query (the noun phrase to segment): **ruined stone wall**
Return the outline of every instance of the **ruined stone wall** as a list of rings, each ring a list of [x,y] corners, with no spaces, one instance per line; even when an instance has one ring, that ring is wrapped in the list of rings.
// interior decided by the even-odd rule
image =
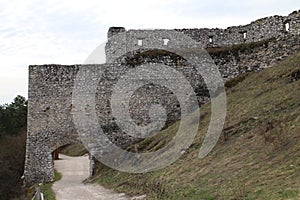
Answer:
[[[240,74],[251,71],[258,71],[277,63],[286,57],[300,50],[299,28],[299,12],[295,12],[286,17],[276,16],[262,19],[245,26],[231,27],[227,29],[195,29],[167,30],[131,30],[127,31],[122,27],[110,29],[108,33],[108,42],[106,48],[107,63],[102,65],[42,65],[29,67],[28,116],[28,128],[25,169],[24,174],[26,184],[53,181],[53,161],[51,153],[58,147],[72,143],[81,143],[80,139],[73,121],[73,113],[76,108],[72,101],[72,95],[76,77],[79,70],[90,67],[94,70],[104,69],[104,74],[101,78],[97,87],[95,102],[98,120],[104,132],[111,141],[120,147],[124,147],[139,140],[138,138],[133,138],[120,130],[111,111],[111,98],[113,87],[117,82],[127,71],[143,64],[160,63],[175,69],[184,75],[194,89],[198,97],[198,102],[202,104],[208,100],[208,93],[201,77],[186,59],[171,50],[178,49],[199,47],[203,48],[212,47],[220,47],[207,49],[220,71],[223,78],[227,80],[235,77]],[[130,103],[130,110],[133,121],[140,125],[145,125],[150,122],[148,110],[152,104],[159,104],[164,106],[168,114],[167,119],[167,125],[180,117],[180,106],[177,99],[168,88],[157,85],[147,84],[133,93]],[[182,32],[192,37],[188,42],[180,36]],[[289,25],[289,31],[285,31],[285,25],[288,21]],[[245,41],[243,31],[248,31]],[[208,42],[211,35],[213,43]],[[175,83],[177,80],[168,76]],[[201,43],[196,44],[193,39]],[[120,34],[120,37],[113,37]],[[86,101],[81,103],[85,105]]]
[[[74,66],[60,66],[47,65],[43,66],[29,66],[28,108],[27,139],[25,169],[24,173],[25,177],[25,182],[30,183],[48,182],[53,180],[53,161],[51,153],[57,148],[66,144],[75,143],[79,143],[75,128],[73,124],[71,112],[72,108],[71,97],[74,78],[77,72],[77,68]]]
[[[41,65],[39,66],[29,66],[29,73],[28,115],[28,128],[27,137],[26,158],[24,175],[26,184],[42,182],[48,182],[53,180],[53,163],[52,152],[58,147],[73,143],[82,143],[77,132],[73,117],[74,111],[77,109],[72,100],[72,94],[77,74],[79,70],[84,70],[90,65],[71,65],[67,66],[61,65]],[[95,96],[95,108],[99,124],[110,141],[123,148],[141,139],[135,138],[128,135],[119,128],[112,113],[111,104],[111,98],[114,85],[126,71],[137,66],[126,63],[112,64],[92,65],[93,70],[103,70],[104,73],[99,82]],[[169,89],[158,85],[148,84],[134,92],[130,102],[130,113],[135,123],[139,125],[145,125],[150,122],[149,113],[150,106],[154,104],[160,104],[166,108],[167,118],[167,125],[178,118],[180,114],[180,107],[177,99]],[[197,82],[188,74],[189,70],[181,68],[181,70],[191,82]],[[93,107],[83,100],[82,104],[89,109],[93,109]],[[178,81],[173,77],[168,77],[172,83]],[[175,64],[170,62],[169,66],[176,68]],[[167,62],[165,58],[161,58]],[[137,81],[132,77],[133,81]]]
[[[212,58],[218,67],[225,81],[233,78],[241,74],[248,72],[255,71],[259,71],[266,68],[271,67],[283,60],[289,56],[300,51],[300,36],[286,35],[278,38],[264,41],[250,45],[239,45],[227,48],[213,49],[208,49]]]
[[[285,17],[278,16],[271,17],[260,19],[247,25],[241,26],[233,26],[226,29],[178,29],[177,31],[183,32],[191,37],[197,41],[203,44],[203,47],[212,47],[229,46],[243,43],[247,43],[256,42],[271,38],[280,36],[285,34],[286,32],[284,25]]]
[[[300,16],[300,11],[295,11],[292,13],[286,18],[285,23],[288,23],[289,25],[289,31],[291,34],[298,35],[300,34],[300,19],[299,14]]]
[[[235,26],[229,27],[225,29],[209,29],[205,28],[195,29],[175,29],[178,33],[183,33],[188,36],[193,40],[197,42],[196,46],[204,48],[208,50],[221,71],[223,76],[226,80],[234,77],[242,73],[250,71],[257,71],[272,65],[283,59],[287,56],[297,52],[299,43],[300,27],[300,10],[292,13],[287,16],[279,16],[277,15],[256,20],[247,25]],[[170,53],[174,49],[186,48],[185,46],[181,46],[183,37],[179,35],[174,34],[174,30],[165,30],[161,29],[151,30],[127,30],[122,27],[111,27],[108,32],[108,42],[106,46],[106,54],[107,62],[119,62],[118,58],[122,55],[128,52],[133,52],[141,49],[145,51],[153,49],[170,49]],[[218,48],[233,47],[230,51],[230,48],[221,54],[215,52]],[[244,47],[248,45],[252,49],[245,51]],[[194,42],[188,41],[191,45]],[[191,49],[195,46],[190,45]]]
[[[279,16],[277,15],[260,19],[253,22],[247,25],[234,26],[223,29],[216,28],[214,29],[203,28],[187,29],[175,29],[176,31],[181,32],[189,36],[194,40],[200,43],[200,46],[204,48],[211,47],[221,47],[234,45],[243,43],[247,43],[258,42],[264,40],[289,34],[300,35],[300,11],[296,11],[287,16]],[[163,41],[165,38],[170,40],[168,45],[173,46],[175,45],[172,42],[172,37],[167,34],[161,34],[161,38],[153,38],[154,33],[162,30],[130,30],[126,31],[124,27],[117,27],[115,28],[111,27],[108,33],[108,39],[115,35],[123,32],[127,34],[123,35],[124,46],[126,43],[130,50],[132,45],[138,46],[138,40],[142,41],[142,46],[147,46],[149,42],[153,43],[153,40],[159,44],[163,46],[164,42]],[[107,51],[110,52],[116,50],[117,46],[111,45],[113,46],[107,46]],[[168,31],[172,32],[172,30],[165,30],[163,31]]]

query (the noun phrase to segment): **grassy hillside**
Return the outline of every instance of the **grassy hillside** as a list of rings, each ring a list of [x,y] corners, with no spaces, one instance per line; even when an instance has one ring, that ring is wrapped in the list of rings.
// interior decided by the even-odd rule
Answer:
[[[147,194],[148,199],[250,199],[300,199],[300,63],[300,52],[272,68],[266,69],[259,73],[250,73],[236,78],[227,83],[228,107],[227,117],[223,134],[217,145],[209,155],[202,160],[197,157],[210,117],[210,107],[206,104],[201,110],[201,119],[197,136],[193,144],[183,155],[180,159],[170,166],[155,172],[140,174],[132,174],[119,172],[98,163],[98,171],[92,180],[109,188],[113,188],[118,191],[133,194]],[[177,122],[157,136],[146,140],[138,144],[139,151],[153,151],[168,142],[179,124]]]
[[[66,145],[59,148],[59,153],[66,154],[64,155],[71,156],[82,156],[88,153],[88,152],[84,146],[85,145],[79,144],[68,144],[70,145]]]

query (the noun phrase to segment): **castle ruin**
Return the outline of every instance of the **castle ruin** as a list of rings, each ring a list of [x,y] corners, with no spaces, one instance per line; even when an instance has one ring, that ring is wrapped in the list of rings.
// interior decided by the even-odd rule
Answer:
[[[169,51],[169,49],[187,48],[191,44],[174,37],[178,33],[183,33],[197,42],[197,47],[206,49],[218,67],[224,80],[232,79],[240,74],[252,71],[258,71],[273,65],[300,50],[300,11],[296,11],[287,16],[273,16],[257,20],[245,26],[236,26],[225,29],[186,29],[164,30],[127,30],[121,27],[111,27],[108,32],[108,41],[106,45],[106,57],[107,63],[100,65],[29,65],[28,114],[26,157],[24,174],[26,183],[30,184],[53,181],[54,173],[54,166],[52,152],[59,147],[74,143],[81,143],[72,118],[74,107],[72,100],[72,93],[78,71],[82,68],[91,68],[96,70],[100,67],[106,70],[97,87],[96,106],[98,120],[105,133],[112,142],[121,147],[125,147],[137,141],[137,139],[127,135],[119,129],[111,112],[110,100],[112,93],[111,88],[127,70],[145,63],[161,63],[169,66],[181,72],[189,80],[197,95],[199,104],[209,101],[209,96],[202,79],[188,62],[179,55]],[[159,104],[164,106],[168,112],[167,125],[178,119],[180,112],[180,105],[172,93],[166,88],[149,84],[137,90],[134,94],[131,102],[133,121],[138,124],[145,125],[149,122],[148,110],[151,104]],[[113,37],[121,33],[123,37]]]

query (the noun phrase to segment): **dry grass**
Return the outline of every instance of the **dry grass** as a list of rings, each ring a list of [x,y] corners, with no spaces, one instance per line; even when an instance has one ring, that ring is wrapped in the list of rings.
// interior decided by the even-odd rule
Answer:
[[[71,156],[80,156],[84,155],[88,152],[84,146],[85,145],[79,144],[69,144],[59,148],[59,153],[66,154],[64,155]]]
[[[27,199],[33,199],[31,198],[35,195],[36,187],[39,187],[41,192],[43,193],[45,199],[48,200],[56,200],[56,198],[55,194],[52,189],[53,183],[60,180],[62,177],[62,175],[56,170],[54,170],[54,181],[52,182],[40,185],[36,184],[28,188],[27,189]]]

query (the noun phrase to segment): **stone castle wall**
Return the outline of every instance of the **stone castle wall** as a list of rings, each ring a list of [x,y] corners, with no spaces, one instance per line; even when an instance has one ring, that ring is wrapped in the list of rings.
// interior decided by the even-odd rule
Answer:
[[[240,74],[251,71],[258,71],[274,64],[300,50],[300,12],[295,12],[286,17],[275,16],[258,20],[246,26],[230,27],[226,29],[194,29],[160,30],[131,30],[127,31],[121,27],[108,30],[108,42],[106,46],[107,63],[100,65],[41,65],[29,67],[28,118],[28,127],[25,168],[24,174],[26,184],[53,181],[53,161],[51,153],[57,148],[66,144],[75,143],[81,143],[73,121],[73,115],[76,108],[72,101],[72,95],[76,77],[80,69],[92,67],[93,70],[104,69],[104,74],[98,84],[95,102],[98,120],[108,138],[118,146],[124,147],[139,140],[131,137],[119,129],[112,114],[110,101],[114,84],[129,70],[146,63],[159,63],[170,66],[183,74],[195,90],[200,105],[208,100],[209,96],[202,78],[188,62],[181,56],[174,53],[173,49],[192,48],[198,47],[207,49],[220,71],[223,78],[227,80],[235,77]],[[148,112],[151,104],[159,104],[164,106],[168,112],[167,125],[180,117],[180,106],[176,98],[167,88],[156,85],[148,84],[134,92],[130,102],[130,110],[134,123],[145,126],[150,121]],[[192,38],[188,41],[181,38],[183,32]],[[290,24],[288,32],[284,29],[286,22]],[[88,102],[82,102],[83,106]],[[246,39],[244,34],[247,30]],[[167,77],[176,82],[171,77]]]
[[[77,71],[76,66],[65,66],[46,65],[42,66],[29,66],[29,73],[28,106],[27,139],[25,169],[24,174],[26,183],[33,183],[48,182],[53,180],[53,163],[52,152],[57,148],[64,145],[72,143],[80,143],[79,139],[76,133],[71,113],[72,107],[71,99],[72,89]]]
[[[234,45],[244,43],[258,42],[264,40],[276,37],[276,38],[287,34],[300,35],[300,11],[296,11],[287,16],[279,16],[277,15],[260,19],[246,25],[228,27],[227,29],[221,29],[217,28],[213,29],[204,28],[196,29],[173,29],[176,31],[181,32],[189,36],[200,44],[200,46],[204,48],[211,47],[221,47]],[[108,52],[112,52],[118,50],[115,48],[122,48],[133,49],[133,46],[139,46],[138,41],[142,41],[142,45],[140,47],[152,45],[155,41],[159,47],[159,45],[164,46],[164,39],[170,39],[168,46],[176,48],[176,40],[173,44],[172,38],[166,31],[172,33],[174,30],[130,30],[126,31],[125,27],[111,27],[108,32],[109,43],[106,50]],[[125,33],[122,37],[122,42],[120,41],[114,45],[114,36],[121,33]],[[157,32],[161,32],[159,38]],[[123,42],[123,45],[119,44]]]

